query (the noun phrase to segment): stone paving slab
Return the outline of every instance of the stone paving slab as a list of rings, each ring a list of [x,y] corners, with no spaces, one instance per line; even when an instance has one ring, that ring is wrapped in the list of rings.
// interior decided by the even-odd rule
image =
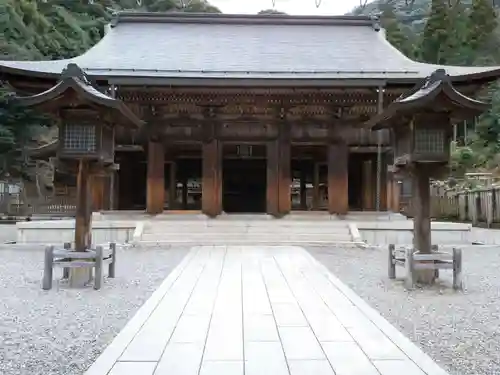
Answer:
[[[148,300],[85,374],[88,375],[126,375],[130,374],[153,375],[267,375],[401,375],[447,375],[443,370],[302,248],[289,246],[200,246],[194,248]]]

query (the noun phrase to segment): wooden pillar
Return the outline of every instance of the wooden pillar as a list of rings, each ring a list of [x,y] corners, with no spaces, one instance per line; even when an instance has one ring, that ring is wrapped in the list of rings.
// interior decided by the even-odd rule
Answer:
[[[431,229],[430,206],[430,176],[426,166],[418,165],[412,171],[413,188],[414,212],[414,237],[413,241],[414,249],[426,254],[431,254]],[[434,270],[418,270],[416,273],[416,282],[426,284],[432,284],[435,279],[435,274]]]
[[[188,206],[188,177],[184,175],[182,178],[181,182],[182,184],[182,208],[183,210],[187,210]]]
[[[291,210],[291,147],[289,135],[289,128],[286,123],[281,123],[279,131],[279,137],[277,140],[268,142],[267,147],[267,213],[272,215],[278,217],[288,214]]]
[[[393,188],[394,187],[393,184],[392,176],[389,172],[387,175],[387,190],[386,188],[387,194],[387,211],[394,212],[393,201],[393,193],[394,195]]]
[[[388,177],[388,169],[387,164],[389,156],[386,152],[385,154],[382,155],[382,161],[380,175],[381,182],[380,191],[381,196],[380,197],[380,210],[383,211],[387,211],[389,202],[387,198],[388,196],[388,189],[387,191],[388,183],[387,185]]]
[[[92,212],[91,173],[89,161],[85,160],[79,160],[77,180],[77,197],[75,221],[75,250],[82,253],[91,247],[92,237]],[[82,287],[89,281],[91,273],[89,268],[72,268],[70,271],[70,286],[75,287]]]
[[[305,167],[305,165],[301,164],[300,167],[300,206],[301,210],[307,210],[307,184],[306,186],[307,180],[307,171]]]
[[[266,206],[266,210],[268,214],[275,216],[279,216],[279,145],[277,141],[271,141],[267,143],[267,175]]]
[[[173,210],[177,209],[177,166],[175,161],[172,161],[169,166],[169,186],[168,190],[169,198],[168,196],[169,206],[169,210]]]
[[[320,192],[319,188],[320,182],[319,174],[320,164],[315,162],[314,166],[313,177],[313,195],[312,206],[312,210],[315,211],[319,210],[320,194]]]
[[[103,171],[100,173],[92,174],[91,179],[92,210],[95,212],[114,209],[112,207],[112,203],[114,199],[113,194],[114,194],[113,187],[112,174]]]
[[[374,192],[373,188],[375,183],[373,176],[373,164],[371,160],[367,160],[363,162],[362,181],[362,202],[363,210],[369,211],[374,209]]]
[[[208,142],[203,143],[202,158],[202,212],[210,217],[214,217],[222,213],[222,156],[221,143],[216,139],[212,139]]]
[[[147,183],[147,214],[158,214],[163,212],[165,190],[164,177],[164,148],[162,143],[150,141],[148,147]]]
[[[392,195],[392,205],[394,212],[400,212],[400,207],[401,209],[400,203],[401,187],[402,185],[395,179],[393,179],[392,184],[392,190],[393,194]]]
[[[332,214],[344,215],[348,213],[349,208],[348,191],[348,146],[343,142],[328,145],[328,201],[329,213]]]
[[[278,180],[279,188],[279,216],[283,216],[289,214],[291,211],[292,204],[291,199],[291,185],[292,181],[291,172],[291,145],[286,133],[289,129],[285,129],[283,134],[279,141],[279,182]]]
[[[80,160],[79,163],[77,179],[77,203],[75,221],[75,247],[76,251],[85,251],[91,244],[91,224],[92,214],[91,191],[91,179],[89,162],[85,160]]]
[[[413,186],[414,190],[412,199],[414,199],[414,245],[415,249],[425,253],[430,253],[431,249],[431,231],[430,208],[430,180],[429,175],[425,169],[425,166],[417,166],[412,172]]]
[[[114,171],[111,176],[110,179],[110,188],[112,196],[112,198],[110,202],[110,210],[117,210],[119,209],[121,204],[120,195],[120,174],[118,171]]]
[[[92,207],[93,212],[97,212],[105,209],[104,204],[105,206],[105,195],[106,181],[105,176],[99,174],[95,174],[91,176],[91,185]]]

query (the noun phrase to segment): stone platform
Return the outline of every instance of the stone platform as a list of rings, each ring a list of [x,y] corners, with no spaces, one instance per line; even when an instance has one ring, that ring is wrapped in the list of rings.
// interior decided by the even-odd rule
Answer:
[[[339,246],[384,245],[391,243],[406,245],[412,243],[413,229],[413,222],[398,214],[363,212],[353,212],[343,217],[317,212],[294,212],[279,220],[264,214],[240,215],[222,215],[213,220],[199,213],[169,213],[153,216],[147,215],[143,212],[115,211],[93,214],[93,243],[115,242],[120,243],[155,244],[227,245],[262,244],[294,245],[307,244],[327,244]],[[60,244],[73,241],[74,235],[74,219],[22,222],[17,223],[17,244]],[[432,222],[432,242],[438,244],[456,245],[471,244],[471,224]]]
[[[289,246],[200,246],[193,248],[177,268],[173,271],[88,370],[85,375],[277,375],[447,375],[433,361],[327,270],[302,248]]]

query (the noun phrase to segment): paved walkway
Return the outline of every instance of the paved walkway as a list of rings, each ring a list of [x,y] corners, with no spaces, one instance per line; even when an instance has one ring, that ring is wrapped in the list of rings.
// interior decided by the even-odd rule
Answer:
[[[300,247],[282,246],[196,246],[149,299],[86,373],[90,375],[334,375],[447,375],[435,363]]]

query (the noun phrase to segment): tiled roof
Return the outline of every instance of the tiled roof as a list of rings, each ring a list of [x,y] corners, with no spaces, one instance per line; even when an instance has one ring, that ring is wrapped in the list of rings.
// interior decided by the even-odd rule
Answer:
[[[205,78],[301,80],[322,79],[381,79],[390,81],[414,81],[425,77],[441,66],[420,63],[410,60],[386,41],[383,30],[379,31],[375,21],[367,17],[318,17],[267,15],[254,16],[174,13],[159,14],[143,13],[120,13],[104,39],[82,55],[69,60],[49,61],[0,61],[0,70],[33,75],[58,75],[71,62],[76,63],[91,77],[182,79],[194,79]],[[498,76],[500,71],[499,67],[444,67],[451,77],[488,74]]]

